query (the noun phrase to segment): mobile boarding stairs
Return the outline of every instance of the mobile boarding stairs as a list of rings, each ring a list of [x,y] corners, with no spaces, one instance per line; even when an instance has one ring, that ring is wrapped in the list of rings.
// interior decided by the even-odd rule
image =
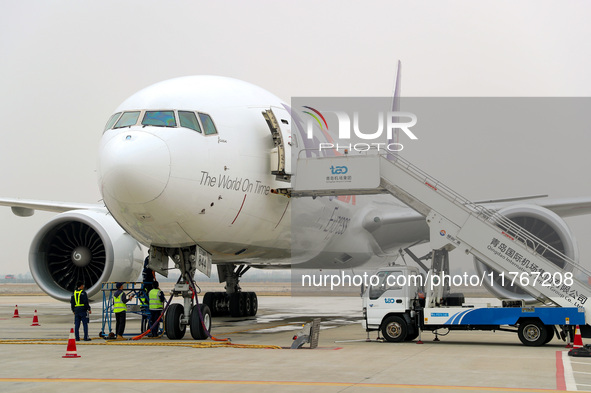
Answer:
[[[591,273],[580,266],[573,260],[498,213],[472,203],[407,161],[398,156],[389,159],[385,154],[345,155],[332,157],[298,158],[296,175],[292,179],[291,196],[306,196],[366,195],[370,194],[389,193],[426,217],[430,230],[430,243],[433,249],[444,249],[450,251],[458,247],[473,255],[498,272],[516,272],[520,275],[525,274],[530,284],[522,288],[542,303],[552,303],[561,307],[577,307],[584,309],[586,325],[591,325],[591,302],[587,302],[591,287],[588,280]],[[541,272],[562,274],[572,272],[572,285],[552,280],[543,281]],[[563,268],[543,257],[550,254]]]

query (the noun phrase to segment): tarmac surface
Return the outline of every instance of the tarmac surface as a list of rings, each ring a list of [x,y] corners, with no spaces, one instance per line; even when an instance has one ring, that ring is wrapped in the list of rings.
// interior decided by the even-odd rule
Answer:
[[[240,318],[214,317],[212,333],[216,338],[231,338],[231,344],[209,340],[195,342],[188,331],[183,340],[171,341],[166,338],[117,341],[108,341],[97,337],[102,328],[102,303],[94,303],[90,326],[92,342],[77,342],[77,358],[64,358],[73,318],[69,305],[43,295],[25,296],[5,296],[0,296],[0,392],[88,392],[109,390],[119,392],[203,391],[208,392],[432,392],[452,391],[471,392],[540,392],[591,389],[591,358],[569,358],[563,342],[555,338],[550,344],[540,347],[524,347],[515,333],[505,332],[452,332],[435,343],[432,332],[423,332],[423,345],[412,342],[395,344],[375,341],[376,332],[371,333],[372,342],[366,342],[367,335],[361,325],[361,300],[357,297],[314,297],[260,296],[258,317]],[[302,324],[318,317],[322,320],[318,349],[291,350],[292,337],[301,329]],[[131,337],[140,332],[139,316],[128,313],[126,333]],[[35,309],[41,326],[31,326]],[[12,318],[17,304],[20,318]]]

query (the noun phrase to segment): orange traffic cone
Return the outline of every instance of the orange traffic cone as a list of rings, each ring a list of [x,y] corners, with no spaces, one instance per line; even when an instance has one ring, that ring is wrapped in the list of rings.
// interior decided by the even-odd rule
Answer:
[[[582,348],[583,346],[582,338],[581,333],[579,327],[579,325],[576,326],[576,327],[573,345],[573,348]]]
[[[15,310],[12,318],[20,318],[18,311],[18,307],[19,306],[15,305]]]
[[[74,330],[72,327],[71,329],[67,346],[67,350],[66,355],[62,356],[64,358],[77,358],[81,356],[77,355],[76,348],[76,343],[75,339]]]
[[[32,324],[31,326],[42,326],[39,323],[38,317],[37,314],[37,310],[35,310],[35,311]]]

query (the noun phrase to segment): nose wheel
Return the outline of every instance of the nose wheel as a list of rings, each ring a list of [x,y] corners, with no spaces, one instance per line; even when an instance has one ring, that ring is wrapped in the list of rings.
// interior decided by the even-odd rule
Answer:
[[[184,313],[184,309],[183,305],[179,304],[171,304],[168,309],[166,313],[165,320],[165,331],[168,338],[174,340],[181,339],[184,337],[186,330],[186,324],[183,324]]]
[[[191,336],[196,340],[201,340],[209,338],[207,334],[211,329],[212,316],[209,308],[205,303],[200,305],[196,305],[192,307],[190,319],[190,326]]]

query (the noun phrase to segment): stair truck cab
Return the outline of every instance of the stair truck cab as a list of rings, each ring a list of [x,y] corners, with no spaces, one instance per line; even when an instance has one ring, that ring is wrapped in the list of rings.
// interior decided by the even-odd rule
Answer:
[[[429,276],[436,273],[430,270],[427,275],[421,274],[416,267],[404,265],[395,265],[379,269],[370,285],[362,295],[364,324],[367,331],[380,331],[386,341],[393,342],[411,341],[419,336],[419,330],[435,332],[440,329],[453,330],[509,331],[516,333],[523,344],[529,346],[541,346],[551,341],[556,333],[564,340],[567,334],[571,334],[575,326],[585,324],[584,308],[549,306],[525,306],[523,302],[512,300],[502,302],[502,307],[478,307],[466,304],[463,295],[451,293],[445,285],[430,285]]]

